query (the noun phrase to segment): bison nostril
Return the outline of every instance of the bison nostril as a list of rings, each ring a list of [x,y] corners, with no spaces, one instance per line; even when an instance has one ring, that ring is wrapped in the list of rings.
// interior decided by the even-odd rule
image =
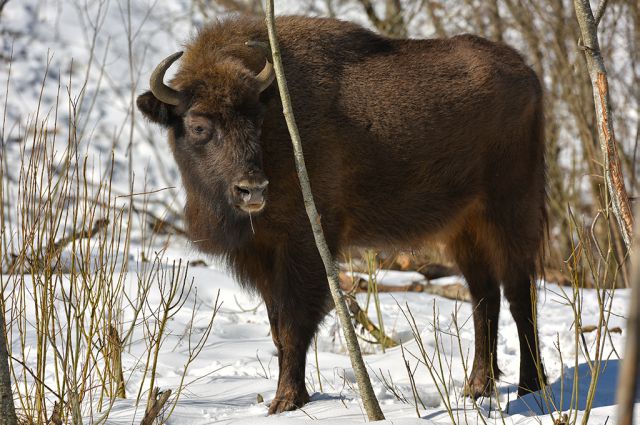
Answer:
[[[264,193],[268,183],[268,181],[264,181],[259,183],[255,183],[247,181],[242,181],[234,185],[234,189],[237,196],[243,204],[262,204],[264,201]]]
[[[236,191],[241,195],[250,195],[251,193],[251,189],[245,186],[240,186],[236,185],[235,188]]]
[[[237,185],[234,188],[236,192],[236,193],[243,202],[247,203],[251,200],[252,196],[252,191],[250,187]]]

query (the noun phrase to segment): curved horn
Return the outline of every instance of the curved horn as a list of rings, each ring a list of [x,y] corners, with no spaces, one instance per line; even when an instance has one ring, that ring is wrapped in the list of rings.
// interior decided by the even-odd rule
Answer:
[[[263,69],[256,77],[259,83],[259,92],[261,92],[268,88],[271,85],[275,78],[275,73],[272,64],[267,60]]]
[[[150,87],[153,94],[157,99],[167,104],[175,106],[179,104],[179,92],[176,90],[168,86],[164,82],[164,76],[168,68],[177,60],[182,56],[183,52],[176,52],[166,58],[158,64],[152,73],[150,79]]]
[[[266,61],[264,68],[256,75],[256,79],[259,83],[259,92],[263,91],[271,85],[275,78],[275,73],[272,65],[268,60],[270,52],[270,48],[266,43],[258,41],[248,41],[244,44],[249,47],[256,48],[262,51],[265,55]]]

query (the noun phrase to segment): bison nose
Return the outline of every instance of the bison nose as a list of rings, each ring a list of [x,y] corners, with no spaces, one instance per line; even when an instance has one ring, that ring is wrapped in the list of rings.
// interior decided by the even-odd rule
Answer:
[[[235,184],[234,188],[238,196],[242,201],[244,205],[260,205],[264,203],[264,194],[269,182],[265,180],[258,182],[254,182],[247,180],[243,180]]]

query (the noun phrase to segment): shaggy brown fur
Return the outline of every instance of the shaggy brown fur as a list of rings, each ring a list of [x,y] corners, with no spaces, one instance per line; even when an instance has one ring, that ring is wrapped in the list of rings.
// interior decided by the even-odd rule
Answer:
[[[476,346],[472,372],[464,391],[474,397],[491,392],[493,376],[498,376],[496,349],[501,282],[519,332],[521,356],[519,393],[538,390],[542,378],[534,325],[535,297],[534,274],[546,222],[542,90],[536,75],[512,48],[471,35],[429,40],[390,40],[350,23],[329,19],[282,17],[277,20],[283,59],[315,198],[328,243],[334,255],[348,245],[394,248],[418,247],[428,240],[445,241],[468,282],[473,299]],[[305,388],[305,354],[329,303],[325,272],[306,216],[294,164],[292,149],[275,83],[260,94],[255,76],[265,64],[264,54],[243,45],[247,40],[268,41],[263,20],[242,17],[211,24],[186,46],[180,68],[170,85],[181,93],[179,106],[161,103],[149,91],[138,98],[138,107],[148,118],[169,128],[169,140],[187,192],[186,219],[193,243],[203,251],[225,257],[240,282],[258,291],[265,300],[280,366],[278,389],[269,413],[298,408],[310,399]],[[233,185],[240,179],[265,179],[269,180],[265,209],[252,216],[237,207]]]

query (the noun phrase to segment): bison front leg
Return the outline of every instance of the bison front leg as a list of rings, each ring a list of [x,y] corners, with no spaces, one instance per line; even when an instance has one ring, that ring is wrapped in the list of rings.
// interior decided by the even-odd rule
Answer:
[[[302,318],[298,315],[284,314],[280,311],[277,329],[277,338],[280,342],[278,349],[279,379],[276,394],[269,408],[269,414],[273,414],[296,409],[301,407],[309,401],[309,396],[305,384],[305,375],[306,353],[315,329],[304,329],[295,322]]]
[[[500,302],[500,293],[497,282],[485,277],[486,278],[475,281],[467,278],[472,296],[475,343],[474,359],[472,370],[464,390],[464,394],[473,398],[477,398],[481,396],[490,396],[494,389],[494,380],[498,378],[500,373],[497,362],[497,338]]]
[[[319,324],[325,315],[328,297],[328,289],[322,264],[309,264],[309,258],[315,259],[314,252],[309,255],[303,258],[299,256],[289,258],[282,267],[283,272],[277,281],[275,290],[276,296],[267,304],[274,342],[278,350],[279,376],[277,391],[269,409],[269,414],[292,410],[302,406],[310,400],[305,384],[306,353]]]

